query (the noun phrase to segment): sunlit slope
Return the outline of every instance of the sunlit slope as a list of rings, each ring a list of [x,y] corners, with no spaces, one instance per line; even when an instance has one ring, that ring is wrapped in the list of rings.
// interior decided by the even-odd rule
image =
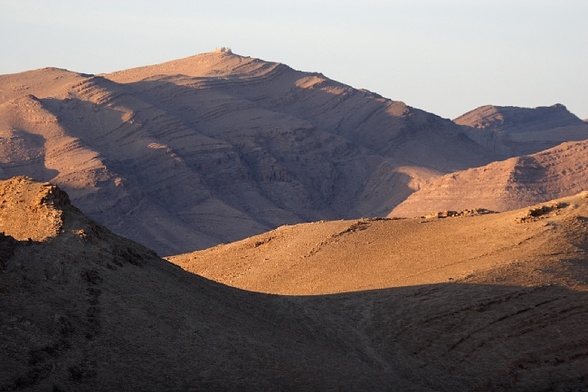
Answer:
[[[585,257],[587,226],[584,218],[588,215],[588,198],[584,194],[507,213],[441,218],[388,220],[384,219],[322,222],[281,227],[276,230],[241,241],[171,258],[169,259],[187,270],[216,281],[244,289],[269,293],[290,294],[320,294],[427,284],[469,281],[492,271],[515,265],[527,266],[544,263],[549,264],[563,259]],[[506,275],[499,278],[504,284],[526,284]]]

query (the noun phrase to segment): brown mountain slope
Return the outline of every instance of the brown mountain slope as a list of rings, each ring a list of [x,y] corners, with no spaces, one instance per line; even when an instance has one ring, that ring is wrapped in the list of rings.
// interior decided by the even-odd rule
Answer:
[[[392,210],[389,216],[416,216],[444,210],[458,210],[477,208],[484,208],[496,211],[505,211],[523,207],[523,206],[575,194],[588,188],[588,141],[565,143],[545,151],[531,155],[508,159],[477,168],[457,172],[433,179],[423,185],[421,189],[413,194]]]
[[[586,256],[588,201],[584,195],[560,201],[551,209],[533,209],[529,219],[527,211],[470,218],[456,218],[419,223],[407,231],[411,221],[329,222],[289,227],[238,243],[217,247],[215,263],[231,263],[237,246],[241,255],[250,255],[248,249],[258,250],[259,264],[281,249],[281,234],[290,236],[291,253],[302,251],[308,234],[322,234],[321,244],[307,246],[312,260],[323,267],[313,270],[321,285],[295,287],[301,282],[289,280],[290,292],[335,292],[364,286],[389,287],[378,290],[307,296],[282,296],[245,292],[192,275],[162,260],[142,246],[119,237],[81,215],[58,188],[20,178],[0,183],[0,216],[5,232],[18,238],[0,235],[0,390],[372,390],[464,390],[583,390],[587,385],[586,359],[588,310]],[[400,263],[393,253],[404,252],[414,264],[385,268],[379,248],[390,250],[388,264]],[[296,270],[302,274],[309,266],[297,264],[301,257],[284,257],[281,270]],[[482,233],[508,229],[514,238],[493,234],[485,253],[474,250],[484,244]],[[363,284],[355,279],[349,266],[359,260],[366,271]],[[34,220],[48,223],[35,229],[36,240],[28,241],[25,226]],[[421,285],[407,286],[394,275],[420,275]],[[454,254],[460,269],[451,282],[444,280]],[[233,268],[238,273],[268,279],[250,268]],[[428,234],[426,245],[413,242],[425,238],[417,234]],[[446,238],[450,230],[456,230],[452,243]],[[461,255],[469,245],[470,261]],[[389,283],[379,278],[388,273]],[[474,272],[460,278],[470,267]],[[441,273],[430,274],[437,265]]]
[[[562,104],[557,104],[550,107],[525,108],[515,107],[483,106],[467,113],[454,120],[455,123],[471,128],[465,132],[471,138],[487,148],[500,154],[504,158],[535,153],[555,146],[563,142],[583,140],[588,139],[588,125],[570,112]]]
[[[284,224],[323,219],[383,215],[431,176],[485,164],[495,158],[463,134],[461,128],[452,122],[368,92],[357,90],[317,74],[296,71],[283,65],[226,53],[208,53],[166,63],[96,77],[52,68],[0,77],[0,170],[4,178],[22,174],[61,185],[83,211],[115,231],[167,254],[202,248],[256,234]]]

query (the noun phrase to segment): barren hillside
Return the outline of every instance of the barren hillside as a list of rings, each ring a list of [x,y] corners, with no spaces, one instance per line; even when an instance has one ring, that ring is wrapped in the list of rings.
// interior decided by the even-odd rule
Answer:
[[[0,390],[314,390],[404,390],[425,391],[534,390],[584,390],[588,385],[588,332],[587,261],[588,199],[584,194],[505,214],[425,220],[371,220],[328,222],[284,227],[270,233],[173,260],[236,287],[229,287],[181,270],[137,244],[119,237],[85,217],[70,204],[66,194],[54,186],[18,178],[0,183],[0,216],[5,234],[0,237]],[[204,271],[199,259],[212,258],[219,269]],[[26,229],[32,221],[40,222],[29,235]],[[287,291],[290,295],[266,294]],[[267,293],[253,293],[243,287]]]
[[[496,211],[505,211],[548,200],[572,195],[588,188],[588,141],[564,143],[554,148],[531,155],[518,157],[492,163],[482,167],[457,172],[433,179],[423,184],[420,190],[410,195],[407,199],[392,210],[389,216],[400,216],[409,217],[447,210],[459,210],[477,208],[484,208]]]
[[[7,178],[17,175],[27,175],[42,181],[51,180],[67,190],[76,204],[86,213],[118,233],[148,245],[163,255],[192,250],[247,237],[285,224],[328,219],[383,215],[404,199],[425,180],[433,176],[489,163],[496,157],[471,141],[455,123],[386,98],[330,80],[321,74],[296,71],[287,66],[225,52],[213,52],[160,64],[103,75],[88,75],[52,68],[0,76],[0,176]]]
[[[553,258],[576,257],[576,253],[583,255],[583,244],[586,227],[582,219],[588,208],[588,199],[583,195],[539,205],[552,206],[543,211],[536,206],[500,214],[483,211],[471,211],[452,217],[435,217],[408,219],[368,219],[321,222],[284,226],[264,234],[233,243],[168,258],[189,271],[216,281],[247,290],[292,295],[323,294],[414,285],[463,281],[505,266],[527,266]],[[532,282],[531,276],[529,282],[517,281],[510,282],[525,285]],[[506,282],[513,277],[505,276]]]

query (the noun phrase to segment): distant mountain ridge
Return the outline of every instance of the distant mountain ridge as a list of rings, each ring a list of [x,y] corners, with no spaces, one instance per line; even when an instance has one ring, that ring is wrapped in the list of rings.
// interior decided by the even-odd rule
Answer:
[[[204,248],[258,234],[281,225],[329,219],[385,216],[416,191],[446,174],[483,166],[503,158],[532,154],[571,140],[582,140],[588,137],[588,124],[569,113],[563,105],[533,109],[487,106],[471,111],[454,122],[364,90],[358,90],[317,73],[296,71],[284,64],[269,62],[224,51],[216,51],[158,64],[94,76],[53,68],[0,76],[0,178],[24,175],[60,185],[83,211],[115,231],[168,255]]]
[[[512,107],[504,107],[488,105],[473,110],[455,119],[454,123],[471,128],[467,132],[468,136],[483,146],[502,155],[503,158],[534,153],[553,147],[562,142],[583,140],[588,137],[588,124],[569,112],[565,106],[559,103],[549,107],[526,108]]]
[[[453,120],[458,124],[480,129],[489,129],[510,128],[518,131],[536,128],[549,129],[572,125],[580,125],[582,121],[576,116],[569,112],[565,106],[561,104],[556,104],[548,107],[526,108],[488,105],[477,108]]]

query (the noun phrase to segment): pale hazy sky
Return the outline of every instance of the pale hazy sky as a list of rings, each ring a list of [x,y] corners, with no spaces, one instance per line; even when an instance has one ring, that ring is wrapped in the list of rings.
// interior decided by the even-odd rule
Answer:
[[[307,0],[285,1],[250,0],[164,1],[134,0],[0,0],[0,75],[51,66],[87,73],[99,73],[162,62],[209,51],[221,46],[231,47],[235,53],[283,63],[300,70],[317,72],[357,88],[366,88],[388,97],[451,119],[484,104],[532,107],[561,103],[581,118],[588,119],[588,0],[361,0]]]

